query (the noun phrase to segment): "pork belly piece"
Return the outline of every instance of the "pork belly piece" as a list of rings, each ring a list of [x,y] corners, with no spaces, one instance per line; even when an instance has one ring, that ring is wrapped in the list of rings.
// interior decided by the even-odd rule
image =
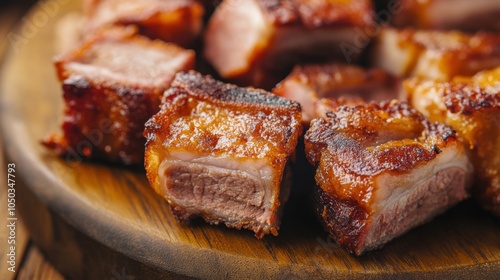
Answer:
[[[352,253],[359,255],[380,247],[411,229],[432,219],[463,199],[467,198],[472,174],[472,169],[463,144],[458,141],[452,129],[440,123],[431,123],[405,102],[385,101],[353,107],[342,106],[327,114],[327,119],[314,119],[305,137],[306,154],[310,163],[317,167],[315,178],[318,186],[314,194],[316,212],[330,235],[342,246]]]
[[[469,31],[477,31],[481,30],[500,31],[500,1],[490,0],[478,0],[474,1],[466,0],[429,0],[425,1],[417,0],[399,0],[401,7],[401,12],[395,13],[393,23],[396,26],[404,27],[405,26],[412,26],[420,28],[441,29],[459,29]]]
[[[416,79],[406,81],[404,88],[412,105],[432,120],[440,121],[449,125],[455,130],[471,151],[477,179],[473,189],[473,194],[482,206],[500,217],[500,67],[479,73],[472,77],[467,78],[461,77],[456,78],[451,82],[420,81]]]
[[[62,137],[53,136],[45,140],[46,145],[55,149],[59,153],[78,159],[88,158],[99,159],[126,164],[139,164],[143,162],[145,140],[142,135],[145,123],[154,113],[158,112],[162,94],[167,89],[178,71],[192,69],[194,62],[194,52],[177,46],[159,41],[152,41],[136,34],[135,28],[114,28],[102,32],[82,44],[80,48],[70,53],[56,58],[55,65],[64,93],[65,111]]]
[[[208,24],[205,36],[205,44],[204,55],[223,78],[230,79],[241,84],[267,88],[271,88],[290,71],[294,64],[306,61],[324,61],[328,59],[336,59],[351,62],[369,42],[369,38],[365,35],[364,30],[373,24],[373,9],[371,1],[366,0],[330,1],[325,0],[305,1],[265,0],[225,0],[216,10]]]
[[[84,3],[84,12],[88,19],[87,31],[90,33],[103,27],[114,25],[136,25],[139,29],[140,33],[148,37],[178,44],[185,47],[190,47],[202,30],[204,9],[202,5],[195,0],[144,0],[140,1],[130,0],[86,0]]]
[[[306,126],[314,118],[325,117],[325,112],[341,105],[357,105],[365,103],[372,100],[380,101],[385,100],[391,100],[397,97],[400,90],[400,83],[399,79],[384,71],[377,69],[364,69],[358,66],[335,63],[330,64],[314,65],[296,66],[289,76],[282,81],[273,89],[273,93],[291,100],[299,102],[302,108],[302,121]]]
[[[289,195],[290,181],[286,171],[287,161],[294,152],[301,130],[301,120],[300,105],[262,90],[242,88],[217,81],[210,77],[192,71],[188,73],[178,73],[171,87],[165,94],[161,111],[155,115],[147,122],[144,134],[147,138],[145,164],[149,181],[152,187],[168,201],[177,219],[183,221],[199,216],[211,224],[222,223],[229,227],[250,229],[255,232],[256,237],[261,238],[266,234],[278,234],[282,208]]]
[[[477,33],[473,35],[463,33],[456,31],[428,31],[408,29],[402,29],[384,28],[377,39],[374,48],[373,58],[374,66],[384,69],[396,75],[403,76],[414,76],[436,80],[447,81],[456,76],[470,76],[480,71],[493,68],[500,64],[500,35],[492,33]]]

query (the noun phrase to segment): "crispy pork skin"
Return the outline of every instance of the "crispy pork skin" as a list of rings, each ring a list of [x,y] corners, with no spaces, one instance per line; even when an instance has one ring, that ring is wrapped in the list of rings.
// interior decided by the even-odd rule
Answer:
[[[103,27],[114,25],[136,25],[139,29],[140,33],[148,37],[178,44],[185,47],[190,47],[198,36],[202,29],[204,9],[202,5],[195,0],[143,0],[139,1],[131,0],[85,0],[83,9],[88,19],[87,32],[90,33]]]
[[[495,69],[481,72],[472,77],[458,77],[450,82],[421,81],[416,79],[406,80],[404,88],[412,105],[432,120],[443,122],[451,126],[465,143],[470,150],[472,155],[477,181],[473,189],[473,193],[482,206],[500,217],[500,67]]]
[[[350,252],[360,255],[367,251],[381,247],[390,240],[423,223],[427,222],[453,205],[468,197],[468,191],[471,180],[472,169],[463,144],[458,141],[452,129],[440,123],[431,123],[405,102],[385,101],[352,107],[342,106],[327,114],[327,118],[313,120],[305,138],[306,154],[310,163],[317,167],[315,179],[318,187],[315,192],[316,211],[325,228],[336,241]]]
[[[357,105],[372,101],[392,100],[398,96],[400,89],[400,84],[399,79],[384,71],[376,69],[364,69],[358,66],[335,63],[330,64],[296,66],[289,76],[282,81],[273,89],[273,93],[291,100],[299,102],[302,108],[302,121],[306,126],[314,118],[325,117],[325,112],[341,105]]]
[[[410,26],[429,29],[457,29],[469,31],[478,31],[483,30],[500,31],[500,1],[490,0],[478,0],[474,1],[466,0],[428,0],[424,1],[418,0],[399,0],[402,10],[394,15],[394,19],[392,23],[396,26],[403,27]]]
[[[143,162],[145,140],[142,135],[145,123],[154,113],[158,112],[162,94],[169,86],[178,71],[193,69],[195,52],[183,49],[175,45],[157,41],[152,41],[136,34],[135,28],[113,28],[102,32],[82,44],[77,50],[56,58],[55,65],[64,92],[65,110],[62,137],[54,136],[46,140],[45,144],[56,149],[59,153],[81,158],[103,159],[108,161],[129,164],[139,164]]]
[[[444,81],[448,81],[457,76],[470,76],[480,71],[493,68],[500,64],[500,35],[486,32],[478,33],[472,35],[456,31],[430,31],[407,29],[384,28],[378,37],[374,46],[373,59],[373,65],[399,76],[411,76]]]
[[[281,216],[281,210],[289,195],[290,181],[286,171],[287,161],[294,152],[302,128],[300,123],[301,113],[299,104],[274,95],[263,90],[242,88],[217,81],[210,77],[192,71],[188,73],[178,73],[171,87],[165,94],[161,111],[155,115],[147,122],[144,134],[147,138],[145,161],[148,178],[152,187],[168,201],[176,217],[183,222],[199,215],[212,225],[222,223],[229,227],[252,229],[258,238],[270,233],[277,235]]]
[[[234,80],[241,84],[259,87],[271,88],[298,62],[330,59],[353,60],[369,42],[369,38],[365,35],[364,30],[373,24],[373,9],[371,1],[364,0],[356,1],[329,1],[325,0],[305,1],[270,0],[225,0],[216,10],[208,24],[205,36],[205,44],[204,55],[223,78]],[[352,51],[351,46],[355,46],[357,51]]]

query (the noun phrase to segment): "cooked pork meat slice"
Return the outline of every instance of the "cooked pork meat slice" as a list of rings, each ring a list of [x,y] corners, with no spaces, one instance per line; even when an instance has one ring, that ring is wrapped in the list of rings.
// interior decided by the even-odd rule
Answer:
[[[145,140],[142,135],[145,123],[154,113],[158,112],[162,94],[169,86],[178,71],[192,69],[194,62],[194,52],[177,46],[159,41],[153,41],[137,35],[134,28],[114,28],[102,32],[82,44],[79,49],[57,58],[55,64],[64,93],[65,109],[64,121],[62,127],[64,133],[62,137],[53,136],[46,140],[45,144],[56,149],[60,153],[77,159],[86,158],[102,159],[127,164],[139,164],[143,162]]]
[[[500,217],[500,67],[492,70],[481,72],[472,77],[457,77],[451,82],[420,81],[416,79],[406,80],[404,88],[412,105],[432,120],[440,121],[449,125],[458,132],[459,137],[464,141],[471,152],[475,169],[476,176],[478,180],[473,189],[473,193],[482,206]]]
[[[316,211],[325,228],[336,241],[350,252],[359,255],[382,246],[392,239],[423,223],[428,221],[468,196],[472,172],[472,168],[463,144],[458,141],[452,129],[440,123],[431,123],[406,103],[384,101],[352,107],[342,106],[327,114],[327,119],[314,119],[305,137],[306,154],[310,163],[317,167],[315,178],[318,186],[315,192]]]
[[[114,25],[136,25],[139,29],[140,33],[148,37],[178,44],[185,47],[191,46],[201,31],[202,27],[204,10],[202,5],[195,0],[144,0],[140,1],[130,0],[86,0],[84,3],[84,11],[88,19],[87,32],[91,33],[103,27]]]
[[[168,201],[176,217],[182,221],[199,216],[211,224],[222,223],[229,227],[251,229],[259,239],[270,233],[277,235],[281,216],[281,210],[289,195],[290,181],[286,171],[287,161],[294,152],[302,128],[300,122],[301,116],[299,104],[258,89],[240,88],[234,85],[226,84],[192,71],[188,73],[178,73],[171,87],[165,94],[161,111],[155,115],[147,122],[144,134],[147,138],[145,161],[148,178],[152,187]]]
[[[375,66],[386,70],[396,75],[403,76],[412,76],[444,81],[450,80],[456,76],[470,76],[480,71],[493,68],[500,64],[500,35],[492,33],[477,33],[473,35],[463,33],[456,31],[427,31],[408,29],[400,29],[384,28],[376,40],[373,56],[373,61]]]
[[[226,0],[217,8],[206,29],[204,55],[223,78],[231,79],[241,84],[259,87],[272,88],[296,63],[314,60],[336,59],[351,62],[370,41],[364,30],[373,24],[373,9],[371,1],[366,0],[330,1],[325,0],[305,1],[269,0]]]
[[[302,108],[302,120],[304,124],[308,125],[313,118],[325,117],[325,112],[341,105],[356,105],[365,103],[372,100],[376,101],[391,100],[398,97],[400,89],[400,83],[398,79],[384,71],[376,69],[364,69],[357,66],[344,64],[332,63],[333,64],[316,65],[296,66],[289,76],[277,85],[273,90],[274,94],[299,102]]]
[[[466,0],[429,0],[425,1],[417,0],[399,0],[401,5],[401,12],[395,13],[394,16],[393,24],[400,27],[411,26],[420,28],[439,29],[459,29],[469,31],[478,31],[483,30],[500,31],[500,1],[492,0],[478,0],[474,1]]]

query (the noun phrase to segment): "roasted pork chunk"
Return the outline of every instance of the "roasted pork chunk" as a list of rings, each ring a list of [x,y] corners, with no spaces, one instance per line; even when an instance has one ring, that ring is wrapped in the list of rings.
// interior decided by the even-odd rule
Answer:
[[[327,114],[327,119],[314,119],[305,137],[306,154],[310,163],[317,167],[315,178],[318,186],[315,192],[316,211],[325,228],[336,241],[350,252],[360,255],[367,251],[381,247],[390,240],[419,225],[428,221],[468,196],[469,184],[471,180],[472,169],[463,144],[458,141],[452,129],[440,123],[431,123],[406,103],[385,102],[373,103],[353,107],[343,106]]]
[[[409,26],[433,29],[459,29],[469,31],[489,30],[494,31],[500,31],[500,1],[492,0],[478,0],[474,1],[466,0],[428,0],[424,1],[418,0],[399,0],[401,7],[401,11],[394,14],[393,24],[400,27]]]
[[[433,120],[440,121],[449,125],[458,132],[459,137],[464,141],[471,152],[475,168],[475,172],[478,179],[473,189],[473,193],[484,208],[499,216],[500,216],[500,67],[479,73],[472,77],[457,77],[451,82],[444,82],[438,83],[431,81],[421,81],[414,79],[406,81],[404,88],[412,105]]]
[[[158,112],[162,94],[168,87],[178,71],[191,69],[194,64],[194,52],[183,49],[175,45],[147,39],[136,34],[134,28],[114,28],[102,32],[87,41],[77,50],[57,58],[55,64],[64,93],[65,113],[63,125],[63,137],[52,137],[46,140],[45,144],[56,149],[59,153],[80,158],[92,158],[127,164],[139,164],[143,162],[145,140],[142,135],[145,123],[154,113]]]
[[[289,195],[290,181],[286,171],[288,158],[294,153],[301,130],[300,120],[301,116],[299,104],[260,90],[242,88],[217,81],[208,76],[203,76],[195,72],[177,74],[172,86],[165,94],[161,111],[152,117],[146,124],[145,134],[147,138],[145,164],[148,178],[152,187],[168,201],[176,217],[183,222],[199,215],[212,225],[222,223],[229,227],[252,229],[258,238],[270,233],[277,235],[280,222],[281,210]]]
[[[281,82],[273,89],[273,93],[291,100],[299,102],[302,108],[302,120],[304,124],[308,125],[313,118],[325,117],[325,112],[341,105],[355,105],[362,104],[371,100],[379,101],[386,100],[391,100],[398,97],[400,82],[393,76],[381,70],[375,69],[371,69],[367,70],[357,66],[352,65],[333,63],[335,64],[296,66],[290,75]]]
[[[376,40],[373,56],[373,61],[375,66],[386,70],[396,75],[403,76],[412,76],[437,80],[447,81],[456,76],[472,75],[480,71],[493,68],[500,64],[500,35],[492,33],[478,33],[471,35],[455,31],[424,31],[420,30],[384,28]]]
[[[206,29],[204,55],[223,78],[231,79],[241,84],[259,87],[272,88],[297,62],[331,59],[337,59],[350,62],[355,58],[368,43],[369,38],[365,35],[364,30],[373,24],[372,15],[372,2],[367,0],[329,1],[325,0],[305,1],[265,0],[226,0],[217,8]]]
[[[131,0],[84,0],[84,12],[88,19],[87,32],[91,33],[103,27],[114,25],[136,25],[139,29],[140,33],[148,37],[178,44],[185,47],[191,46],[202,29],[204,9],[202,5],[195,0],[143,0],[139,1]]]

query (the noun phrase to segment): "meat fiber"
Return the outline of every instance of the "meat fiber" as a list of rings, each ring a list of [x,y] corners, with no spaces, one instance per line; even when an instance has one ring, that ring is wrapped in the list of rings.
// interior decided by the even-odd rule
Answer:
[[[204,7],[195,0],[143,0],[139,1],[131,0],[84,0],[84,12],[88,20],[87,32],[91,33],[98,29],[112,25],[134,25],[138,27],[141,34],[154,39],[160,39],[167,42],[172,42],[185,47],[191,46],[201,31],[203,22]]]
[[[326,112],[341,105],[356,105],[365,103],[373,100],[377,101],[397,99],[400,89],[400,84],[399,79],[381,70],[375,69],[364,69],[360,67],[352,65],[334,63],[335,64],[296,66],[290,75],[282,81],[273,89],[273,93],[291,100],[299,102],[302,108],[302,121],[306,126],[314,118],[325,117]]]
[[[432,219],[460,201],[468,197],[469,187],[471,181],[472,169],[464,147],[457,139],[454,130],[442,124],[430,122],[407,104],[394,101],[361,105],[354,107],[342,106],[327,115],[327,119],[314,119],[305,137],[306,154],[310,163],[317,167],[316,176],[315,206],[317,214],[327,230],[336,241],[350,252],[359,255],[382,246],[389,241],[415,227]]]
[[[434,29],[459,29],[469,31],[478,31],[483,30],[500,31],[500,1],[490,0],[478,0],[474,1],[466,0],[428,0],[424,1],[418,0],[399,0],[401,7],[401,11],[394,14],[393,24],[400,27],[407,26]]]
[[[185,50],[175,45],[147,39],[136,34],[135,28],[114,28],[103,31],[82,44],[77,50],[57,58],[55,64],[58,76],[64,92],[65,112],[62,137],[53,136],[45,141],[46,145],[55,149],[60,153],[79,159],[86,158],[98,159],[126,164],[139,164],[143,162],[145,140],[142,135],[145,123],[154,113],[158,112],[162,94],[169,87],[177,71],[193,69],[194,61],[194,51]]]
[[[408,29],[402,29],[384,28],[376,40],[373,55],[373,61],[375,66],[399,76],[411,76],[436,80],[448,81],[457,76],[470,76],[480,71],[493,68],[500,64],[500,35],[493,33],[477,33],[472,35],[455,31],[428,31]]]
[[[373,9],[371,1],[366,0],[352,1],[329,1],[325,0],[305,1],[271,0],[226,0],[217,8],[206,29],[204,55],[223,78],[230,79],[241,84],[267,88],[272,88],[297,63],[307,61],[324,61],[328,59],[337,59],[350,62],[360,55],[362,49],[368,45],[370,39],[364,33],[365,28],[373,26]],[[350,47],[355,45],[355,51]]]
[[[472,155],[477,179],[473,189],[473,193],[482,206],[500,217],[500,67],[492,70],[481,72],[472,77],[457,77],[451,82],[420,81],[416,79],[406,80],[404,88],[412,105],[432,120],[443,122],[449,125],[458,132],[459,137],[468,147]]]
[[[251,229],[259,239],[270,233],[277,235],[280,222],[282,208],[289,195],[290,183],[287,167],[288,158],[294,153],[301,130],[300,117],[300,105],[262,90],[242,88],[217,81],[208,76],[203,76],[195,72],[177,74],[172,86],[165,94],[161,111],[154,116],[147,122],[144,134],[147,138],[145,164],[149,181],[152,187],[168,201],[177,219],[184,221],[199,216],[212,224],[222,223],[229,227]]]

